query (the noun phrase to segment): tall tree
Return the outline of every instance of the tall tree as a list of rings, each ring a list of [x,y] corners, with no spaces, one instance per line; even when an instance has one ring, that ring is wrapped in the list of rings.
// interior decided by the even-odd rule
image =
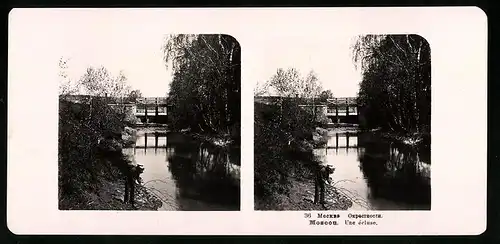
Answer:
[[[302,77],[300,73],[297,69],[293,68],[289,68],[285,71],[283,68],[279,68],[275,74],[270,78],[264,86],[273,89],[276,94],[283,97],[315,98],[319,96],[322,88],[317,76],[315,72],[311,70],[305,77]]]
[[[417,35],[389,35],[385,36],[375,35],[359,36],[353,48],[353,59],[357,67],[361,69],[363,77],[360,87],[359,96],[359,102],[363,109],[367,122],[367,127],[381,127],[392,131],[408,133],[415,132],[430,132],[430,104],[431,94],[430,71],[430,48],[428,42],[423,38]]]
[[[316,74],[312,69],[304,78],[297,69],[293,68],[289,68],[285,71],[283,68],[279,68],[275,74],[268,80],[265,86],[274,91],[278,96],[288,98],[293,98],[291,97],[299,98],[299,103],[303,104],[307,104],[311,106],[312,110],[313,120],[316,120],[316,100],[321,92],[322,87]]]
[[[120,71],[119,75],[115,77],[112,76],[108,70],[105,67],[101,66],[96,68],[94,67],[89,67],[79,81],[85,93],[89,95],[104,97],[105,96],[117,98],[123,98],[127,96],[130,92],[130,86],[126,83],[127,79],[122,71]]]
[[[188,126],[192,129],[209,133],[228,133],[232,130],[239,130],[240,108],[240,73],[241,51],[239,44],[233,37],[226,35],[171,35],[166,38],[163,50],[166,67],[172,67],[174,77],[170,85],[169,99],[172,105],[171,119],[173,126],[179,128]]]

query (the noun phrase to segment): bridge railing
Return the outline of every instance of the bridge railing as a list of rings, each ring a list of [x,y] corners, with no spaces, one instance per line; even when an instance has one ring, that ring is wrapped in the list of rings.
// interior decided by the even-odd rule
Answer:
[[[158,114],[163,115],[165,115],[167,112],[167,107],[158,106]],[[154,116],[156,112],[156,108],[154,107],[148,107],[147,111],[148,115]],[[138,107],[140,108],[136,108],[136,114],[140,114],[144,115],[146,110],[144,107]]]
[[[335,98],[327,99],[327,103],[330,105],[344,105],[342,104],[355,105],[357,102],[355,97],[338,97],[340,98]]]
[[[356,106],[349,106],[348,108],[344,106],[342,107],[328,106],[327,109],[327,115],[330,116],[338,114],[340,116],[346,116],[348,111],[349,115],[357,115],[358,111]]]
[[[147,97],[143,98],[137,98],[137,103],[140,104],[166,104],[167,102],[167,98],[165,97]]]

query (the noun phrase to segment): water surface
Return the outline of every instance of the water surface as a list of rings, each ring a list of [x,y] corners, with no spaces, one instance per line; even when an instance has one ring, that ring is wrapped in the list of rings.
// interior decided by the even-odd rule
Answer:
[[[430,147],[424,148],[416,148],[402,143],[392,142],[379,138],[369,133],[354,133],[331,133],[327,147],[320,149],[315,149],[315,154],[327,164],[334,166],[335,171],[332,175],[334,185],[354,202],[350,210],[365,210],[369,209],[378,210],[430,210]]]
[[[224,149],[212,146],[180,133],[149,133],[139,132],[137,141],[133,148],[125,148],[125,153],[132,155],[138,164],[144,165],[144,172],[141,176],[147,189],[161,200],[163,204],[159,210],[182,210],[193,211],[202,210],[213,211],[240,210],[240,166],[239,149]]]

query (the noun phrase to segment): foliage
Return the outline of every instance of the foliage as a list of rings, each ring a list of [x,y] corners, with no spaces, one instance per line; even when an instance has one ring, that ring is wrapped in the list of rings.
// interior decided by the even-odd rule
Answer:
[[[173,129],[179,129],[189,128],[194,131],[210,134],[230,134],[231,131],[236,131],[239,135],[240,105],[240,85],[241,79],[240,75],[241,49],[237,41],[230,35],[171,35],[167,37],[164,47],[165,61],[167,68],[171,66],[173,73],[173,79],[170,85],[169,100],[172,109],[169,113],[169,120]]]
[[[122,72],[118,77],[112,77],[104,67],[96,68],[90,67],[77,83],[71,87],[71,91],[60,89],[59,114],[59,148],[58,152],[59,172],[59,191],[61,208],[73,207],[82,208],[86,206],[83,202],[87,193],[92,192],[97,192],[102,179],[117,180],[126,165],[126,161],[120,152],[104,156],[98,142],[106,139],[121,143],[121,133],[125,125],[125,113],[109,106],[108,99],[103,96],[122,96],[129,93],[125,77]],[[91,96],[89,102],[75,103],[65,100],[65,96],[84,89]],[[60,61],[61,77],[67,77],[65,71],[67,67],[66,62]],[[76,206],[79,202],[82,206]],[[67,79],[66,85],[70,84]]]
[[[368,128],[375,128],[379,127],[389,131],[401,133],[430,133],[431,90],[430,75],[430,48],[425,39],[417,35],[391,35],[385,36],[373,35],[359,36],[353,48],[354,63],[361,69],[363,77],[360,86],[358,101],[361,108],[360,113],[364,118],[364,126]]]
[[[77,81],[69,79],[67,72],[69,60],[61,57],[59,61],[59,75],[60,79],[59,83],[59,95],[63,97],[67,95],[83,94],[100,97],[105,97],[105,96],[117,98],[127,98],[125,97],[134,98],[141,97],[141,94],[139,90],[131,91],[131,87],[127,83],[127,79],[122,70],[115,78],[104,66],[94,67],[88,67],[84,74]]]
[[[258,197],[268,197],[275,194],[287,194],[291,186],[291,177],[297,177],[301,178],[309,176],[315,160],[309,140],[312,140],[312,132],[315,126],[310,118],[311,115],[298,106],[295,102],[284,100],[281,104],[267,105],[259,103],[255,103],[255,119],[254,130],[255,134],[254,141],[255,182],[255,192]]]
[[[85,93],[90,95],[102,97],[108,97],[123,98],[127,96],[130,92],[130,86],[126,84],[127,79],[121,70],[117,77],[113,77],[105,67],[101,66],[96,68],[92,67],[87,68],[86,72],[80,79],[79,83],[82,87]]]
[[[309,72],[306,77],[301,77],[300,73],[297,69],[293,68],[289,68],[286,70],[279,68],[276,73],[270,79],[264,87],[268,87],[273,89],[277,94],[278,96],[287,97],[312,98],[318,97],[321,91],[321,85],[317,78],[317,74],[313,71]]]
[[[254,96],[264,96],[269,95],[269,83],[267,82],[262,83],[257,81],[254,87]]]
[[[255,103],[254,139],[255,143],[254,147],[255,177],[255,192],[258,197],[265,198],[279,194],[288,194],[294,177],[301,179],[310,177],[313,169],[318,163],[312,151],[313,147],[313,134],[317,125],[326,121],[326,116],[317,116],[317,107],[299,107],[299,104],[316,104],[322,88],[315,72],[311,71],[303,78],[297,69],[293,68],[284,69],[280,68],[262,87],[257,87],[254,93],[258,95],[266,93],[272,89],[280,98],[274,103],[270,105]]]
[[[318,98],[321,92],[322,88],[321,84],[318,79],[316,73],[312,70],[304,77],[302,77],[297,69],[293,68],[289,68],[286,70],[279,68],[275,74],[261,87],[257,87],[255,92],[262,94],[270,92],[269,90],[273,90],[278,96],[286,98],[295,98],[297,102],[306,105],[311,105],[311,107],[304,108],[312,113],[311,120],[318,120],[316,103],[319,102]],[[323,120],[320,117],[319,120]]]
[[[328,99],[334,98],[334,96],[331,90],[325,90],[321,92],[318,99],[322,102],[327,102],[327,98]]]
[[[129,102],[136,102],[138,98],[142,98],[143,96],[140,90],[133,90],[127,95],[126,100]]]
[[[65,197],[73,195],[80,195],[87,191],[96,191],[99,182],[99,178],[109,175],[112,166],[99,158],[98,143],[99,140],[106,137],[119,137],[123,125],[122,118],[112,109],[104,103],[104,101],[95,100],[90,104],[79,104],[63,101],[60,102],[59,116],[59,186],[61,197]]]
[[[78,92],[78,84],[71,80],[68,76],[67,72],[69,60],[62,57],[59,60],[58,64],[59,68],[59,79],[60,77],[59,84],[59,95],[65,96],[66,95],[70,95],[74,94]]]

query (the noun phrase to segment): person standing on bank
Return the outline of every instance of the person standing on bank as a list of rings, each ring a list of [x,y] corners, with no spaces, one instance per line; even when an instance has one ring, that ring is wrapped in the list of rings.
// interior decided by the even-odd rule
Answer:
[[[316,168],[315,177],[315,189],[314,204],[317,204],[318,202],[323,205],[326,203],[325,200],[325,184],[331,184],[331,179],[329,175],[333,173],[335,169],[330,165],[318,164]]]

